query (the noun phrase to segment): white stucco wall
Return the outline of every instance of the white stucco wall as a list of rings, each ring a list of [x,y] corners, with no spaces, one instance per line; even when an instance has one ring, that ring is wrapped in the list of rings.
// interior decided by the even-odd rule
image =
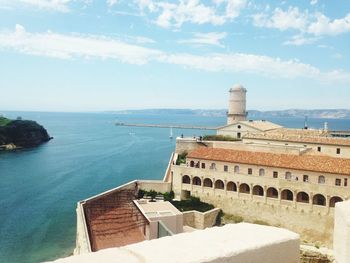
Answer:
[[[180,262],[187,263],[185,262],[232,263],[259,263],[263,262],[276,263],[295,263],[299,262],[299,235],[285,229],[244,223],[239,224],[233,224],[196,231],[139,243],[120,248],[116,248],[104,250],[98,252],[57,260],[56,263],[68,263],[85,262],[83,263],[102,262],[106,263],[113,262],[122,262],[137,263],[144,262],[161,263],[166,262],[171,263]]]
[[[333,237],[334,243],[333,245],[334,249],[334,255],[337,263],[350,263],[350,201],[341,202],[337,203],[335,207],[335,211],[334,238]]]

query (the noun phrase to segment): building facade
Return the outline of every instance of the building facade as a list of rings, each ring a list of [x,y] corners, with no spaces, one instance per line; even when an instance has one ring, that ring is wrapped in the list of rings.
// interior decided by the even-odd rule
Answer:
[[[189,152],[185,165],[172,165],[172,186],[176,197],[183,199],[190,195],[196,196],[221,208],[226,213],[242,216],[249,221],[262,221],[272,225],[284,227],[299,233],[307,244],[318,242],[327,246],[332,246],[334,211],[335,204],[350,198],[350,159],[304,154],[287,154],[251,151],[245,151],[220,148],[201,147]]]

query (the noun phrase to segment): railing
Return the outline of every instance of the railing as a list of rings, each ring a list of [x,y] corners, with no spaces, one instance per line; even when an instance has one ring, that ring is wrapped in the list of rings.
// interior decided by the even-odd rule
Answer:
[[[174,235],[171,230],[169,230],[165,224],[161,221],[158,221],[158,237],[156,238],[161,238],[163,237],[170,236]]]

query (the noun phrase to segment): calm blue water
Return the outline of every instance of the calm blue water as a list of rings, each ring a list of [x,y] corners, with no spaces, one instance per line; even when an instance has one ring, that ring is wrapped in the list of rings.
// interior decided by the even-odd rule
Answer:
[[[45,126],[54,140],[37,148],[16,152],[0,153],[0,262],[37,262],[53,259],[71,254],[75,245],[75,227],[76,223],[75,212],[76,202],[134,179],[162,179],[170,156],[176,142],[169,140],[169,129],[118,127],[112,124],[116,121],[140,123],[170,123],[218,126],[225,123],[225,118],[214,117],[200,117],[173,115],[169,116],[154,116],[81,113],[57,113],[5,112],[6,116],[12,118],[21,116],[25,119],[32,119]],[[324,121],[328,121],[331,129],[350,129],[350,120],[329,120],[309,119],[309,127],[322,127]],[[303,119],[292,118],[280,119],[269,119],[289,127],[302,127]],[[186,130],[178,130],[174,129],[174,136],[183,135],[202,135],[204,131]]]

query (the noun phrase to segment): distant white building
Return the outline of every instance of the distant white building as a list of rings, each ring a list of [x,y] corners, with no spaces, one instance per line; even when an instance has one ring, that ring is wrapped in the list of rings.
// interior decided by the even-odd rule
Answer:
[[[271,131],[282,128],[284,127],[269,121],[261,120],[249,120],[247,121],[236,121],[228,125],[220,127],[217,130],[217,135],[231,136],[232,137],[237,138],[241,138],[250,133],[255,133]]]

